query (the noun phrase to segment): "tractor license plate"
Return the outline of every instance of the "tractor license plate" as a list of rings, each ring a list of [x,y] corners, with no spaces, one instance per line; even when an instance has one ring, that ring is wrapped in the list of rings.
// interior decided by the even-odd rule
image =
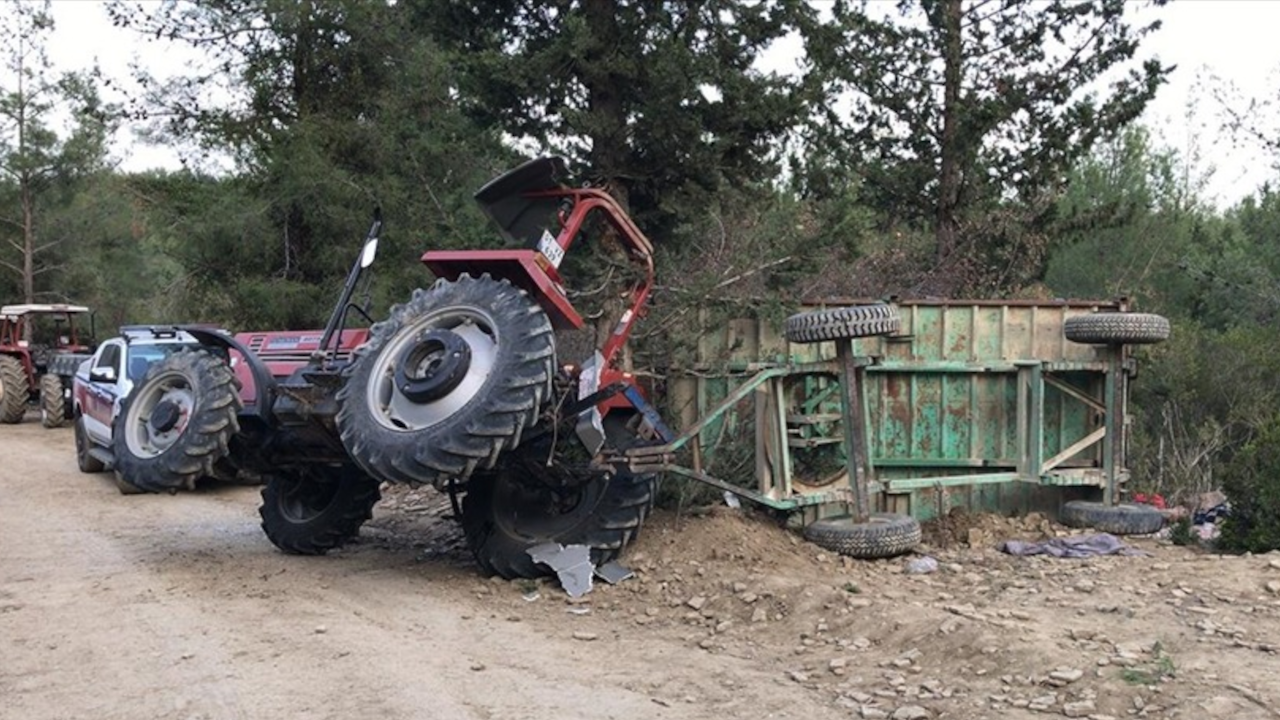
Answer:
[[[552,266],[558,269],[564,257],[564,249],[557,243],[555,238],[545,229],[542,235],[538,242],[537,248],[541,254],[545,256]]]

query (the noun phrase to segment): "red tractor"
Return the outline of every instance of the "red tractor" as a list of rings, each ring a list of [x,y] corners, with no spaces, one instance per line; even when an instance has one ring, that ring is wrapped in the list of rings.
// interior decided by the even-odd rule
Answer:
[[[428,485],[449,493],[475,559],[488,571],[506,577],[547,574],[527,551],[546,542],[587,546],[595,564],[607,562],[635,537],[655,501],[656,474],[631,471],[622,452],[669,433],[618,359],[635,320],[642,315],[654,281],[651,244],[607,192],[590,188],[569,188],[558,182],[566,170],[561,159],[538,159],[498,177],[476,193],[477,200],[514,248],[501,250],[427,252],[421,260],[439,279],[366,331],[343,331],[354,288],[374,255],[376,225],[324,332],[305,338],[295,333],[262,334],[257,348],[243,338],[190,330],[206,349],[178,353],[154,364],[121,407],[113,442],[115,466],[129,483],[148,490],[175,489],[228,464],[266,479],[261,514],[267,537],[285,551],[318,554],[349,540],[369,516],[381,482]],[[589,228],[613,233],[636,268],[634,284],[627,289],[628,307],[606,342],[588,358],[558,358],[555,331],[581,328],[585,321],[568,300],[560,267],[566,252]],[[271,371],[263,350],[284,351],[293,342],[292,365]]]
[[[71,383],[78,365],[92,354],[92,324],[88,338],[80,337],[76,323],[78,317],[90,315],[87,307],[65,304],[24,304],[0,307],[0,423],[17,423],[22,421],[29,403],[38,400],[44,426],[59,427],[69,416]]]

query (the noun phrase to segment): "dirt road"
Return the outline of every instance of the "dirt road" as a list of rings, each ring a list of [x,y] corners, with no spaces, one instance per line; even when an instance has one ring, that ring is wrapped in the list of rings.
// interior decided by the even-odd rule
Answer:
[[[1142,540],[1135,543],[1151,555],[1071,561],[1009,557],[984,547],[929,547],[942,566],[934,575],[904,575],[905,559],[861,564],[832,557],[766,521],[726,510],[695,518],[658,515],[627,560],[638,576],[615,587],[597,586],[584,604],[570,604],[555,585],[490,581],[478,575],[432,493],[399,491],[382,503],[357,544],[324,558],[292,557],[278,552],[258,529],[256,488],[220,487],[171,496],[120,496],[105,475],[83,475],[75,469],[70,430],[47,430],[30,421],[0,428],[0,719],[51,718],[493,718],[890,718],[1155,717],[1204,718],[1280,718],[1280,600],[1266,585],[1280,579],[1280,556],[1227,558]],[[1034,536],[1049,524],[988,519],[977,533]]]

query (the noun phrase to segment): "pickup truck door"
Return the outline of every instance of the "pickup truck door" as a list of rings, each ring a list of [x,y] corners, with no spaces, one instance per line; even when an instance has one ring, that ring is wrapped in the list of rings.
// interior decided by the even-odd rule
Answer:
[[[97,444],[110,446],[111,438],[111,426],[122,378],[124,344],[116,339],[102,345],[89,370],[90,376],[85,385],[85,395],[82,401],[82,407],[86,430]]]

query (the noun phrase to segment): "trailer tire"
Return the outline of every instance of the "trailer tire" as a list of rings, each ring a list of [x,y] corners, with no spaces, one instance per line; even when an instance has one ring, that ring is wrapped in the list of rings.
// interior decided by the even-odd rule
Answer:
[[[784,330],[787,340],[797,343],[811,343],[895,334],[900,330],[900,320],[896,307],[886,304],[873,304],[817,310],[793,315],[786,319]]]
[[[62,379],[58,375],[47,373],[41,376],[40,385],[41,421],[44,428],[57,428],[64,425],[67,417],[67,406]]]
[[[1112,345],[1131,344],[1151,344],[1165,341],[1170,335],[1170,325],[1168,319],[1157,314],[1120,312],[1102,312],[1085,315],[1079,315],[1067,318],[1063,325],[1064,336],[1070,341],[1083,344]]]
[[[389,319],[373,325],[368,342],[357,350],[337,399],[339,406],[336,420],[344,446],[357,464],[373,477],[391,482],[428,483],[441,489],[448,480],[465,480],[473,471],[492,467],[502,453],[518,446],[525,430],[537,422],[543,404],[550,394],[555,362],[554,334],[546,312],[521,289],[486,274],[478,278],[463,274],[455,281],[440,280],[428,290],[416,290],[410,302],[393,307]],[[467,345],[467,353],[454,353],[459,338]],[[412,387],[407,394],[401,381]]]
[[[85,427],[83,417],[77,417],[74,423],[74,438],[78,468],[83,473],[100,473],[105,469],[105,465],[91,454],[92,445]]]
[[[25,414],[30,391],[28,386],[26,374],[21,361],[17,357],[6,355],[0,355],[0,422],[10,424],[21,423]]]
[[[1117,535],[1142,535],[1156,533],[1163,527],[1164,517],[1155,507],[1138,504],[1127,504],[1109,505],[1099,502],[1081,501],[1077,500],[1065,503],[1060,513],[1060,519],[1064,525],[1075,528],[1089,528]]]
[[[343,545],[358,535],[360,527],[372,517],[372,510],[381,497],[380,484],[353,466],[334,467],[317,465],[290,471],[269,474],[262,492],[262,504],[259,510],[263,530],[272,543],[286,553],[305,555],[322,555]]]
[[[872,513],[866,523],[856,523],[849,517],[832,518],[815,521],[804,528],[804,535],[807,540],[825,549],[855,558],[866,559],[893,557],[910,551],[920,543],[922,538],[921,526],[915,518],[907,515],[883,513]]]
[[[238,413],[241,407],[234,375],[225,361],[207,351],[184,349],[153,363],[122,404],[113,433],[113,452],[116,462],[115,467],[125,481],[143,490],[156,492],[194,487],[196,481],[213,473],[215,463],[228,455],[230,439],[239,431]]]
[[[465,538],[478,564],[486,573],[504,578],[532,578],[550,574],[550,569],[533,561],[527,550],[543,543],[589,546],[591,561],[598,566],[614,559],[637,537],[641,527],[653,507],[657,492],[657,474],[635,473],[625,467],[615,467],[611,474],[602,472],[564,493],[557,493],[537,477],[550,452],[549,443],[533,441],[507,457],[497,469],[475,473],[469,482],[462,506],[462,522]],[[625,449],[643,443],[622,417],[605,418],[606,435],[612,448]]]

